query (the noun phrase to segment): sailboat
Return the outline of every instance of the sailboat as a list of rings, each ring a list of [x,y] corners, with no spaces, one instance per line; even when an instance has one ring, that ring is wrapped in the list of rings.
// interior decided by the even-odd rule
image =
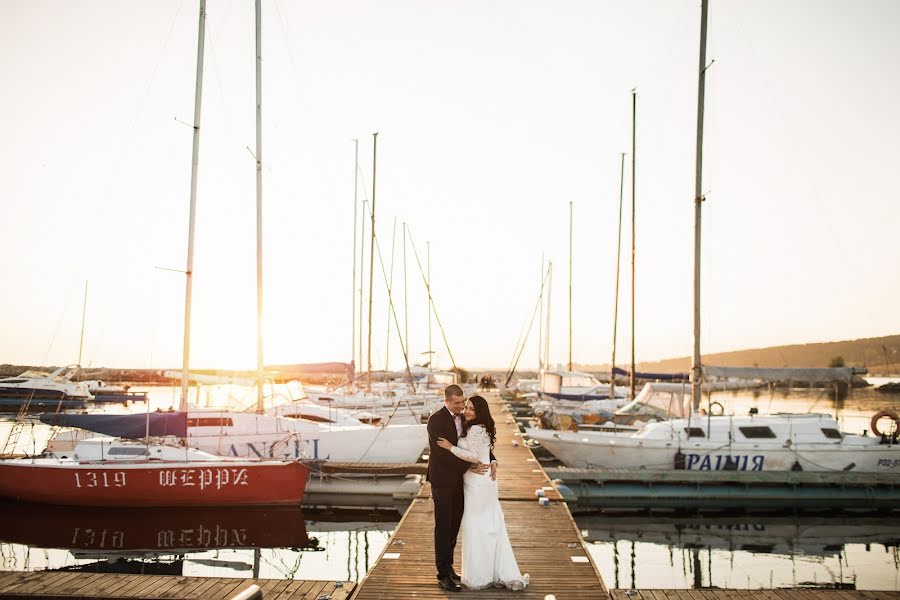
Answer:
[[[702,0],[698,95],[695,206],[693,360],[690,381],[690,404],[670,403],[665,412],[679,418],[649,423],[636,432],[556,432],[548,430],[527,429],[528,436],[537,440],[569,467],[600,467],[610,469],[729,471],[846,471],[895,474],[900,472],[900,446],[897,442],[896,424],[900,419],[893,413],[873,416],[873,426],[881,415],[895,420],[894,434],[877,437],[845,433],[831,415],[813,414],[737,415],[712,415],[712,403],[708,413],[702,416],[694,412],[699,408],[705,373],[728,376],[728,369],[700,365],[700,234],[702,195],[701,181],[708,0]],[[810,378],[819,375],[828,381],[851,380],[853,369],[808,369]],[[748,371],[784,371],[769,369],[735,369],[731,373],[745,379],[765,379],[760,372],[748,377]],[[644,417],[658,417],[649,402],[637,403]],[[785,379],[784,373],[774,375]]]
[[[75,438],[71,447],[47,452],[40,456],[0,461],[0,497],[43,503],[80,506],[217,506],[298,505],[303,496],[309,475],[309,468],[297,460],[269,458],[254,460],[227,458],[190,447],[186,426],[174,432],[181,444],[150,443],[150,414],[125,416],[146,419],[145,443],[122,438]],[[206,1],[201,0],[199,14],[197,77],[196,82],[189,236],[187,255],[183,382],[185,392],[188,373],[191,286],[201,97]],[[260,16],[257,1],[257,33]],[[134,427],[134,418],[127,425]],[[184,392],[182,402],[186,402],[187,396]]]

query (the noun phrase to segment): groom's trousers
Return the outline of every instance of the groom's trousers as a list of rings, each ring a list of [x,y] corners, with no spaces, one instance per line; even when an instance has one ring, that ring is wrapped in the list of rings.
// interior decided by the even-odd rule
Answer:
[[[437,487],[433,485],[431,490],[434,506],[435,527],[434,532],[435,558],[438,579],[449,577],[453,569],[453,557],[464,509],[464,497],[462,481],[457,485],[446,487]]]

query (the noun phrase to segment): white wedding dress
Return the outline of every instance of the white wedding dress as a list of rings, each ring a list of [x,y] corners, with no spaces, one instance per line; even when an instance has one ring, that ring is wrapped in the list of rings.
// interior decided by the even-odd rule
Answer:
[[[491,586],[504,587],[513,590],[522,590],[528,585],[529,575],[520,573],[511,545],[498,495],[498,483],[491,479],[489,471],[483,474],[467,471],[464,476],[464,494],[465,508],[461,524],[462,536],[462,583],[469,589],[479,589]],[[473,425],[468,431],[466,437],[460,438],[458,447],[452,449],[453,455],[470,462],[490,463],[490,438],[482,425]]]

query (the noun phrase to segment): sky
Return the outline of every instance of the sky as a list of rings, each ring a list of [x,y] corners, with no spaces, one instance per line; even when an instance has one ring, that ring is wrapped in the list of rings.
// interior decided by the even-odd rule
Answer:
[[[463,368],[508,367],[538,302],[543,260],[554,263],[550,304],[550,362],[569,360],[569,206],[572,202],[572,352],[575,363],[608,363],[612,340],[621,155],[625,164],[617,361],[627,361],[631,343],[631,202],[635,208],[635,354],[638,362],[691,354],[694,192],[700,5],[699,0],[571,1],[262,1],[264,347],[266,364],[347,360],[359,354],[353,262],[358,257],[363,198],[373,198],[373,132],[378,132],[374,220],[386,271],[394,238],[393,299],[412,363],[428,360],[428,312],[424,280],[408,242],[404,312],[403,223],[425,269],[429,250],[432,294],[454,361]],[[82,311],[86,314],[82,365],[164,369],[181,365],[190,184],[199,1],[184,0],[0,0],[0,210],[4,226],[0,241],[0,363],[65,364],[78,361]],[[880,336],[899,332],[900,188],[900,4],[891,0],[709,1],[703,184],[701,343],[703,352]],[[252,368],[256,363],[256,221],[254,8],[249,0],[208,0],[200,137],[190,363],[197,368]],[[386,280],[376,258],[372,327],[372,368],[403,365],[396,328],[389,338]],[[536,367],[540,341],[535,323],[518,365]],[[438,367],[451,364],[436,323],[431,338]],[[635,186],[632,190],[632,90],[636,90]],[[363,284],[368,314],[368,256]]]

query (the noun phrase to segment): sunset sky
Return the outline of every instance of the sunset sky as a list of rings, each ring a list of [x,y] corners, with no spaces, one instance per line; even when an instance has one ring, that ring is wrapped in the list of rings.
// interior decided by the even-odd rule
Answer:
[[[393,296],[403,322],[402,222],[408,223],[422,261],[429,241],[434,298],[455,360],[461,367],[507,367],[537,299],[542,255],[554,261],[550,360],[566,361],[568,321],[568,204],[574,202],[574,360],[585,363],[607,363],[611,350],[620,152],[627,156],[619,325],[620,363],[630,343],[631,89],[637,89],[637,218],[636,351],[638,361],[688,355],[692,344],[693,199],[700,0],[582,1],[263,1],[263,97],[265,360],[267,364],[351,359],[354,138],[359,139],[359,201],[372,196],[372,132],[379,132],[376,223],[379,242],[389,264],[393,222],[397,221]],[[83,365],[146,368],[180,366],[184,277],[186,254],[198,12],[196,0],[0,0],[0,200],[4,226],[0,241],[0,363],[61,364],[77,361],[85,280],[89,282]],[[703,191],[703,352],[900,333],[900,3],[890,0],[710,1]],[[255,185],[254,12],[251,0],[209,0],[200,147],[191,364],[199,368],[251,368],[256,362]],[[407,251],[411,358],[420,363],[427,348],[426,293],[410,246]],[[373,363],[384,368],[387,296],[380,269],[374,278]],[[539,355],[535,328],[521,365],[534,368]],[[436,324],[433,333],[438,365],[450,366]],[[390,341],[390,366],[402,366],[396,333]]]

